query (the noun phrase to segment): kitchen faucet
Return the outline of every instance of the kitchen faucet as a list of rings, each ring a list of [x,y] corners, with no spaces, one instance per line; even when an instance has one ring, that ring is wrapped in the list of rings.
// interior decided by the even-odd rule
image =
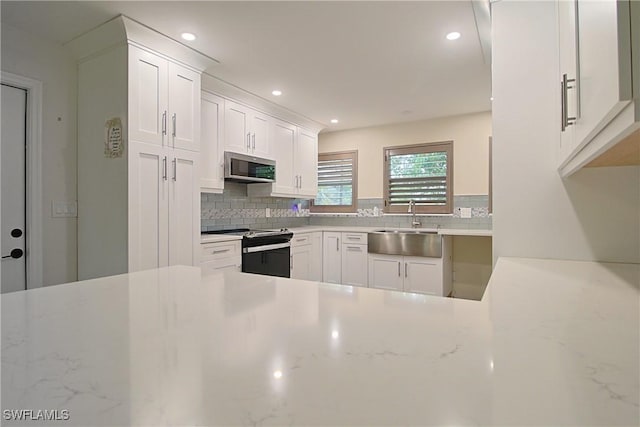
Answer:
[[[412,228],[416,228],[420,226],[421,226],[421,222],[416,220],[416,212],[415,201],[410,199],[409,204],[408,213],[412,213]]]

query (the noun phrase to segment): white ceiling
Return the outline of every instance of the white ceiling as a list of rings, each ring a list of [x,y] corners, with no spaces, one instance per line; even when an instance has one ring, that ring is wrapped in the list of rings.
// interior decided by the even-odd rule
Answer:
[[[479,12],[485,11],[485,0],[474,4],[470,1],[302,2],[215,2],[205,1],[185,2],[163,1],[108,2],[98,1],[70,2],[1,2],[2,22],[35,33],[63,44],[119,14],[124,14],[176,40],[186,31],[197,34],[197,40],[184,43],[221,62],[207,72],[254,94],[327,125],[329,131],[490,110],[490,61],[487,51],[489,20]],[[458,41],[448,41],[444,36],[451,31],[458,31],[463,35]],[[277,87],[284,94],[276,98],[270,92]],[[339,118],[339,125],[330,124],[331,118]]]

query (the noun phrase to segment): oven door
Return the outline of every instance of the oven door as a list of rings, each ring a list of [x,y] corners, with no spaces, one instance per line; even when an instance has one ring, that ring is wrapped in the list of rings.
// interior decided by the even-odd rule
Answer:
[[[269,244],[261,246],[245,247],[242,254],[242,272],[290,278],[290,242],[285,243]]]

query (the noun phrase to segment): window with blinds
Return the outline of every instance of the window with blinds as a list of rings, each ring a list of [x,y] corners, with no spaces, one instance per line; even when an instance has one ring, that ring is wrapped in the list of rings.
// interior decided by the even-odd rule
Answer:
[[[452,193],[453,142],[444,142],[384,148],[384,180],[385,184],[384,195],[384,212],[395,213],[408,213],[409,201],[415,201],[416,213],[452,213]]]
[[[357,151],[348,151],[350,152],[320,153],[318,156],[318,189],[316,198],[311,208],[312,212],[323,212],[327,213],[334,212],[356,212],[357,200]]]

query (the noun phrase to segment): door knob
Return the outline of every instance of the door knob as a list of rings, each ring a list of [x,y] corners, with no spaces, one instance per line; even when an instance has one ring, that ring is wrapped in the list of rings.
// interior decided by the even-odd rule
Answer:
[[[15,238],[17,238],[21,237],[23,233],[21,229],[17,228],[15,228],[11,230],[11,236]]]
[[[22,249],[16,248],[12,250],[11,251],[10,255],[4,256],[2,256],[2,259],[9,258],[18,259],[22,257],[24,253],[24,252]]]

